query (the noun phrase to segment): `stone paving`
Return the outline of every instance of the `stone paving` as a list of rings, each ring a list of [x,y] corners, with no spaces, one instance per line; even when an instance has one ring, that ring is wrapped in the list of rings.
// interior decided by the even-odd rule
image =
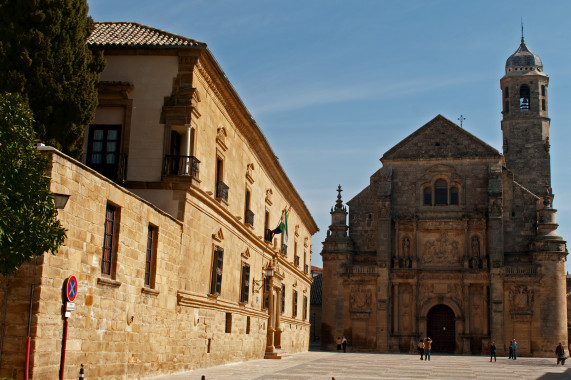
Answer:
[[[311,379],[320,380],[393,379],[507,379],[512,380],[537,379],[546,380],[571,379],[571,363],[567,362],[565,366],[555,366],[556,358],[531,358],[521,357],[514,361],[500,356],[495,363],[490,363],[489,358],[482,356],[433,355],[430,362],[419,360],[419,356],[406,354],[344,353],[318,351],[311,351],[285,357],[280,360],[256,360],[207,368],[171,375],[149,378],[147,380],[200,380],[204,374],[206,380],[243,380],[247,379],[266,380],[296,380]]]

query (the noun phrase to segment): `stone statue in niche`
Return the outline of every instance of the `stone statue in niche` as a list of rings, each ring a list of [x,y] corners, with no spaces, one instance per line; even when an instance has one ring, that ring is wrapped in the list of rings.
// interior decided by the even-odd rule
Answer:
[[[386,201],[381,201],[379,207],[380,205],[380,209],[379,213],[380,217],[388,217],[390,213],[390,203]]]
[[[479,237],[477,236],[473,236],[472,239],[471,243],[472,251],[472,256],[475,257],[479,257],[480,255],[480,246]]]
[[[501,216],[502,212],[502,208],[501,201],[500,199],[495,199],[490,206],[490,212],[492,216]]]
[[[402,239],[402,248],[403,256],[407,257],[410,256],[410,241],[408,237],[406,237]]]

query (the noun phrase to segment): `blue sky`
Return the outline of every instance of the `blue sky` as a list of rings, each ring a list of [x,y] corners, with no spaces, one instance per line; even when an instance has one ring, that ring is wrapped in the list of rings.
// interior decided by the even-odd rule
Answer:
[[[571,240],[571,165],[566,153],[571,141],[571,75],[570,23],[571,1],[464,1],[442,0],[402,1],[272,0],[162,0],[87,0],[94,21],[132,21],[206,42],[254,118],[262,129],[290,179],[306,203],[321,230],[313,238],[312,265],[322,266],[320,251],[330,220],[329,210],[335,204],[337,184],[343,185],[343,201],[349,200],[369,184],[369,177],[381,167],[380,156],[439,113],[456,123],[461,114],[465,116],[464,129],[501,151],[501,96],[499,81],[504,74],[505,60],[518,48],[521,36],[520,21],[523,17],[526,45],[543,60],[545,73],[550,76],[549,101],[552,183],[560,235]]]

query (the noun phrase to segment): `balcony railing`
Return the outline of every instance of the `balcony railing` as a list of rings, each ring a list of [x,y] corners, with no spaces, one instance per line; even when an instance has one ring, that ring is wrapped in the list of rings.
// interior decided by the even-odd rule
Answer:
[[[282,254],[283,256],[287,256],[287,245],[283,244],[285,245],[282,245]]]
[[[304,272],[305,274],[309,274],[309,265],[305,264],[304,267]]]
[[[127,172],[128,156],[125,154],[114,154],[112,158],[106,158],[112,163],[106,163],[92,162],[92,157],[82,153],[81,161],[86,163],[88,166],[109,179],[120,183],[125,182],[127,178]]]
[[[245,223],[251,226],[255,225],[254,224],[254,213],[250,210],[246,210],[245,217]]]
[[[264,237],[264,241],[268,242],[272,242],[273,236],[273,235],[270,229],[265,229]]]
[[[526,265],[522,265],[520,266],[506,266],[505,269],[506,275],[510,275],[531,276],[536,276],[538,273],[537,268],[536,266]]]
[[[228,202],[228,192],[229,188],[224,182],[220,181],[217,183],[216,192],[216,197],[225,201]]]
[[[196,157],[192,156],[184,156],[166,155],[164,161],[163,174],[166,175],[185,176],[189,176],[193,178],[198,179],[199,171],[199,165],[200,161]]]
[[[296,266],[299,266],[300,264],[300,258],[299,256],[295,256],[294,261]]]

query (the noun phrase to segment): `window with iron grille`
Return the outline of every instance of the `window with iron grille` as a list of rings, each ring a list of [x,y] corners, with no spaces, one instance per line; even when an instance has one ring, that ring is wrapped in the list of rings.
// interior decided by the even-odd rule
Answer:
[[[282,314],[285,313],[285,295],[286,297],[285,288],[285,284],[282,284],[282,288],[281,295],[282,295],[281,300],[281,312]]]
[[[269,309],[269,302],[270,286],[270,282],[268,278],[264,278],[263,283],[263,308],[265,309]]]
[[[298,296],[297,291],[294,290],[293,292],[292,301],[292,306],[293,308],[292,315],[294,318],[297,317],[297,313],[298,299],[297,301]]]
[[[306,320],[307,320],[308,305],[307,302],[308,301],[307,296],[304,296],[303,299],[303,319]]]
[[[241,291],[240,302],[244,303],[248,303],[249,297],[249,283],[250,271],[250,267],[248,263],[244,263],[242,264],[241,285]]]
[[[112,205],[108,204],[106,208],[105,224],[104,229],[104,239],[102,259],[101,270],[101,274],[104,276],[114,278],[115,274],[114,271],[116,259],[116,242],[117,236],[116,225],[118,214],[118,208]]]
[[[225,329],[225,333],[231,333],[232,331],[232,313],[226,313],[226,320]]]
[[[254,223],[254,214],[252,210],[250,208],[250,203],[251,193],[249,189],[246,189],[245,202],[245,212],[244,219],[245,223],[253,227]]]
[[[296,265],[299,265],[299,260],[297,252],[298,252],[297,245],[297,241],[294,241],[294,260],[296,263]]]
[[[149,224],[148,229],[147,246],[146,250],[145,271],[144,286],[154,289],[155,285],[156,263],[156,243],[158,228]]]
[[[224,251],[223,248],[216,246],[214,250],[212,269],[211,282],[211,286],[210,293],[214,295],[220,295],[221,289],[221,285],[223,265],[223,255]]]

